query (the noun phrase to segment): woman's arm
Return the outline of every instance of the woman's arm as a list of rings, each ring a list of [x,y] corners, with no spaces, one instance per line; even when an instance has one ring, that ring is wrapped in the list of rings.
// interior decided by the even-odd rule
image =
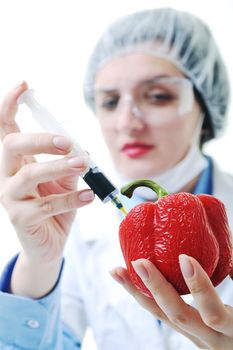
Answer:
[[[27,88],[27,84],[24,82],[8,93],[0,107],[0,137],[2,141],[2,152],[0,160],[0,202],[7,212],[23,249],[8,276],[7,289],[0,291],[0,349],[52,349],[74,349],[79,348],[80,344],[68,329],[61,321],[60,312],[60,291],[56,285],[61,268],[63,252],[77,209],[91,202],[94,196],[91,190],[77,191],[77,179],[80,173],[87,166],[87,160],[83,157],[67,157],[73,146],[70,141],[63,137],[46,133],[30,134],[22,134],[15,120],[17,109],[17,99]],[[59,155],[59,159],[43,162],[37,162],[35,156],[40,153]]]
[[[72,148],[71,142],[62,136],[45,133],[33,134],[21,134],[15,119],[17,108],[17,98],[28,88],[25,82],[8,93],[0,107],[0,133],[3,144],[0,167],[0,201],[7,212],[22,246],[22,251],[18,259],[12,274],[11,287],[12,293],[33,298],[40,298],[51,290],[56,282],[60,270],[63,252],[70,229],[72,223],[76,214],[76,209],[91,202],[93,198],[93,192],[89,190],[77,191],[77,179],[80,173],[87,165],[87,160],[83,157],[67,157]],[[35,155],[43,153],[63,156],[58,159],[45,162],[36,162]]]

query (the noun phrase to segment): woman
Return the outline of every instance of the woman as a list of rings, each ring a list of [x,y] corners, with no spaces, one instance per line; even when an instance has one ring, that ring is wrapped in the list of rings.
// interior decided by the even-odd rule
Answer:
[[[51,134],[29,135],[20,134],[14,120],[17,99],[28,86],[24,83],[7,96],[1,107],[1,130],[3,142],[3,152],[1,170],[2,193],[1,200],[9,214],[23,247],[22,252],[10,262],[2,279],[1,309],[5,317],[0,319],[0,336],[2,347],[39,349],[78,349],[88,325],[92,328],[99,349],[198,349],[231,349],[233,341],[233,309],[223,305],[232,303],[232,286],[227,279],[217,288],[220,298],[201,268],[195,260],[186,256],[180,258],[182,271],[197,304],[195,309],[184,302],[158,271],[146,259],[134,262],[135,270],[155,296],[155,301],[150,300],[138,293],[132,285],[125,270],[121,268],[111,269],[123,263],[117,233],[120,219],[111,207],[105,208],[97,202],[79,211],[78,217],[72,227],[72,234],[66,246],[66,261],[63,269],[62,262],[63,251],[74,216],[74,209],[92,201],[93,195],[91,191],[76,192],[76,177],[87,164],[85,158],[62,159],[44,164],[35,162],[32,156],[38,153],[46,153],[67,155],[72,147],[68,140]],[[157,9],[133,14],[121,19],[110,27],[99,41],[89,62],[84,88],[85,99],[97,116],[115,167],[119,186],[135,178],[144,177],[153,178],[170,192],[183,191],[214,194],[225,203],[231,225],[233,181],[231,177],[220,172],[211,158],[204,156],[201,150],[204,143],[218,135],[224,127],[228,102],[229,88],[225,68],[210,32],[202,22],[193,16],[170,9]],[[146,199],[154,199],[143,188],[131,201],[121,198],[127,209]],[[150,313],[145,310],[109,277],[109,269],[114,278],[122,284]],[[59,314],[59,285],[62,284],[62,323]],[[17,330],[15,334],[9,333],[10,326]],[[93,212],[99,220],[90,220]]]

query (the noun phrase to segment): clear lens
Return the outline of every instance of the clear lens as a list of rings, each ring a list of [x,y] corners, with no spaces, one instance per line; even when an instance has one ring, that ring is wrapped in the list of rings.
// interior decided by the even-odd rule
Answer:
[[[122,113],[127,111],[137,118],[141,118],[147,122],[152,124],[161,125],[169,123],[175,119],[186,115],[192,110],[194,97],[192,84],[188,79],[179,77],[159,77],[154,79],[148,80],[139,84],[126,84],[123,86],[103,88],[96,89],[94,94],[95,98],[96,112],[103,122],[108,123],[115,123],[117,117]]]

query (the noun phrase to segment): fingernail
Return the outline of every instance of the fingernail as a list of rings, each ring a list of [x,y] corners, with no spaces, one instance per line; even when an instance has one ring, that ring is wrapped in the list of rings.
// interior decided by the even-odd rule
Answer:
[[[82,191],[79,195],[79,199],[84,202],[89,201],[94,199],[94,192],[91,190],[84,190],[86,191]]]
[[[79,156],[79,157],[68,158],[67,162],[70,167],[72,168],[76,168],[87,167],[88,165],[88,157],[83,156]]]
[[[189,278],[193,277],[194,273],[194,269],[189,257],[187,255],[183,254],[182,254],[180,255],[179,256],[179,261],[181,270],[184,276],[184,277]]]
[[[70,149],[72,144],[71,141],[69,141],[66,137],[60,136],[55,136],[53,139],[53,143],[55,146],[56,147],[61,150],[68,150]]]
[[[14,87],[14,89],[16,89],[23,85],[25,82],[23,79],[21,82]]]
[[[112,276],[114,280],[122,285],[125,285],[125,283],[124,279],[113,271],[109,271],[111,276]]]
[[[131,261],[133,267],[135,271],[139,276],[142,280],[148,280],[149,278],[149,274],[146,269],[142,264],[140,261]]]

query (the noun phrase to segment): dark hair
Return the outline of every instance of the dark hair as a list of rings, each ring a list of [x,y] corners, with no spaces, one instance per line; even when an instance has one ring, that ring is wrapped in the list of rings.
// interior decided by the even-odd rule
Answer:
[[[214,127],[211,120],[210,116],[202,97],[195,87],[194,88],[194,94],[195,98],[201,109],[204,115],[204,118],[202,126],[202,130],[200,138],[200,148],[202,149],[204,143],[214,138],[215,134],[214,131]]]

